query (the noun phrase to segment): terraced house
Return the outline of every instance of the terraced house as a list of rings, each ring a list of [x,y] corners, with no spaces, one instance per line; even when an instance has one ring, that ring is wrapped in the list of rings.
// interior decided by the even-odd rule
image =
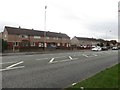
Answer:
[[[97,44],[103,43],[104,45],[105,41],[101,39],[90,38],[82,37],[76,37],[76,36],[72,38],[71,41],[71,45],[77,47],[91,48],[92,47],[97,46]]]
[[[9,49],[20,48],[24,48],[22,47],[26,48],[29,47],[33,48],[31,47],[44,48],[42,47],[51,48],[55,47],[58,48],[63,47],[65,48],[70,47],[70,37],[67,35],[63,33],[59,33],[46,31],[42,31],[31,29],[27,29],[19,27],[20,28],[12,27],[5,26],[2,37],[4,40],[8,42],[8,47]]]

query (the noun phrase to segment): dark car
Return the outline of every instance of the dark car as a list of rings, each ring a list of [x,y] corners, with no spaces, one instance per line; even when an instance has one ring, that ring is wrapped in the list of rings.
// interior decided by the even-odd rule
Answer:
[[[102,51],[108,50],[108,47],[102,47]]]

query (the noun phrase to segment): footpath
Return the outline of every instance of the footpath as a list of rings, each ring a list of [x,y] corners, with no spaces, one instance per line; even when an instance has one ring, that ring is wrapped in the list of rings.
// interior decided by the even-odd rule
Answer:
[[[16,52],[12,53],[14,52],[10,53],[6,52],[4,53],[0,53],[0,56],[14,56],[23,55],[27,55],[40,54],[50,54],[59,53],[72,52],[79,52],[90,51],[88,50],[57,50],[55,51],[47,51],[33,52]]]

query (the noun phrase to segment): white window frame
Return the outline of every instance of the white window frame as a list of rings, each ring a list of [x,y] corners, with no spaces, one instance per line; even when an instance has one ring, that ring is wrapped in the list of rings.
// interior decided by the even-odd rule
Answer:
[[[19,46],[19,42],[13,42],[14,44],[14,46]]]
[[[34,36],[34,39],[40,39],[42,37],[40,36]]]
[[[28,38],[28,35],[21,35],[22,38]]]
[[[4,37],[7,37],[6,33]]]
[[[60,43],[57,43],[57,46],[60,46]]]
[[[39,42],[38,46],[40,47],[44,47],[44,44],[43,43]]]
[[[35,46],[35,42],[31,42],[31,46]]]

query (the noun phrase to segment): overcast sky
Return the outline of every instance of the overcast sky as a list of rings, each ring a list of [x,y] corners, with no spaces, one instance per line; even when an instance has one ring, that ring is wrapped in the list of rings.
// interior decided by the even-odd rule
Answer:
[[[65,33],[69,35],[71,37],[77,36],[80,37],[84,37],[110,39],[117,39],[118,37],[118,1],[120,0],[0,0],[0,31],[3,31],[5,25],[6,26],[12,26],[17,27],[21,26],[23,28],[33,29],[40,30],[44,30],[45,5],[47,5],[46,22],[46,31],[59,32]]]

